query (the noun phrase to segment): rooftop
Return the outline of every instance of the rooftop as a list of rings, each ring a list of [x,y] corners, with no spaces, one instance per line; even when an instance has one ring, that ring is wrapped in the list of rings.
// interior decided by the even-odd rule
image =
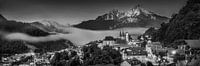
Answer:
[[[130,45],[124,44],[120,44],[118,45],[114,45],[114,47],[127,47],[127,48],[132,46]]]
[[[131,56],[138,55],[146,55],[147,53],[145,50],[145,48],[139,47],[135,47],[131,48],[127,48],[132,51],[127,51],[127,55],[133,55]]]
[[[119,38],[116,38],[116,43],[119,44],[127,44],[127,42],[124,38],[124,40]]]
[[[104,40],[110,41],[114,41],[115,39],[111,36],[106,36]]]

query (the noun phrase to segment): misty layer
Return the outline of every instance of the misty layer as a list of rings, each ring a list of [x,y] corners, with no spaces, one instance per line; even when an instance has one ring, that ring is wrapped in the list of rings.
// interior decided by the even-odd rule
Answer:
[[[63,38],[55,35],[51,35],[44,37],[36,37],[30,36],[26,34],[22,33],[11,33],[6,35],[5,34],[4,38],[10,40],[22,40],[30,42],[40,42],[51,41],[55,41]]]

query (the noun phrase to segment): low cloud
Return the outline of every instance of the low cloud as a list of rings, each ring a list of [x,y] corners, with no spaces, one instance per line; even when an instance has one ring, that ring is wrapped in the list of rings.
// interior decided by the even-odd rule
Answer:
[[[69,34],[65,34],[59,33],[55,35],[51,35],[44,37],[38,37],[30,36],[26,34],[22,33],[10,33],[0,32],[0,34],[4,36],[5,39],[10,40],[22,40],[30,42],[39,42],[54,41],[58,40],[63,39],[69,40],[76,45],[83,45],[91,41],[100,40],[104,39],[106,35],[107,36],[119,37],[117,36],[119,36],[119,32],[121,29],[112,30],[100,31],[87,30],[75,28],[70,27],[72,28],[66,28],[66,30],[70,32]],[[128,32],[132,34],[140,34],[144,33],[147,29],[148,28],[124,28],[122,29],[126,32]]]
[[[101,30],[99,31],[87,30],[75,28],[67,28],[65,29],[71,33],[69,34],[61,34],[58,36],[62,36],[64,38],[69,40],[77,45],[83,45],[90,42],[90,41],[101,40],[105,38],[105,36],[108,36],[119,37],[119,34],[120,30],[121,30],[123,29],[110,30]],[[131,33],[132,34],[142,34],[148,29],[146,28],[123,28],[124,31],[127,32]]]
[[[43,37],[38,37],[30,36],[26,34],[22,33],[11,33],[7,34],[1,33],[4,34],[3,37],[4,38],[8,40],[22,40],[30,42],[43,42],[50,41],[54,41],[58,40],[63,39],[63,38],[56,35],[51,35]]]

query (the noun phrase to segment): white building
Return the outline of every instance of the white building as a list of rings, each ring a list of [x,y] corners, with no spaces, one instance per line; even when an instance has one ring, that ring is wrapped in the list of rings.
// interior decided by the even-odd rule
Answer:
[[[103,39],[103,44],[104,46],[108,45],[109,46],[113,46],[115,43],[115,39],[111,36],[106,36],[104,40]]]

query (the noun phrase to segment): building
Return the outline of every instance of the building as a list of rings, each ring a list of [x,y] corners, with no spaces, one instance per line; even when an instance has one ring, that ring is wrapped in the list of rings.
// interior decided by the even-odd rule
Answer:
[[[121,55],[123,55],[123,59],[131,59],[135,58],[140,59],[145,58],[147,55],[147,51],[146,53],[145,48],[139,47],[131,47],[124,49],[123,53],[124,52],[125,53]]]
[[[146,51],[150,53],[150,54],[157,51],[163,50],[162,44],[159,42],[151,42],[151,43],[146,45]]]
[[[117,38],[115,38],[111,36],[106,36],[102,41],[102,43],[99,43],[98,47],[102,48],[104,46],[110,46],[119,47],[123,47],[127,45],[129,44],[127,43],[131,43],[131,38],[128,32],[125,33],[124,31],[120,31],[119,37]],[[130,48],[130,45],[129,46]]]
[[[121,32],[120,30],[119,38],[121,39],[125,39],[125,37],[126,39],[125,34],[123,30]]]
[[[130,42],[131,40],[131,34],[130,36],[128,32],[124,32],[123,29],[121,32],[120,30],[119,38],[126,41],[126,42]]]
[[[150,48],[154,51],[158,51],[162,49],[163,49],[162,44],[159,42],[151,42],[151,44],[147,44],[147,46],[152,47]]]
[[[104,40],[103,41],[103,45],[105,46],[106,45],[113,46],[115,43],[115,39],[111,36],[106,36]]]

